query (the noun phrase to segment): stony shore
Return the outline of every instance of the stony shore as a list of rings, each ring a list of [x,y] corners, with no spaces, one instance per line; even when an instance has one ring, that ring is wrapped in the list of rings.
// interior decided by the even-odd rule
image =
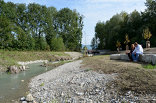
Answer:
[[[130,103],[146,103],[148,102],[155,103],[156,99],[156,94],[146,94],[141,93],[141,94],[137,93],[134,91],[128,91],[123,94],[122,95],[123,92],[118,90],[119,87],[115,87],[114,83],[118,78],[118,74],[112,73],[114,74],[107,74],[96,72],[89,68],[83,68],[82,60],[78,60],[78,61],[71,62],[58,67],[50,71],[35,77],[32,79],[29,85],[30,91],[34,99],[37,103],[50,103],[54,102],[61,103],[108,103],[119,103],[123,102]]]
[[[117,75],[115,74],[100,74],[93,71],[89,69],[82,69],[81,67],[82,63],[81,65],[82,60],[79,60],[77,61],[65,64],[56,68],[56,69],[50,71],[33,78],[29,84],[30,92],[38,103],[43,102],[49,103],[55,101],[59,102],[60,103],[66,102],[73,103],[85,102],[86,103],[103,102],[106,100],[110,100],[111,97],[110,96],[111,91],[108,89],[107,88],[107,83],[114,80]]]
[[[49,61],[47,60],[35,60],[37,61],[32,61],[22,62],[18,62],[19,65],[26,65],[35,63],[39,63],[43,62],[47,63]]]

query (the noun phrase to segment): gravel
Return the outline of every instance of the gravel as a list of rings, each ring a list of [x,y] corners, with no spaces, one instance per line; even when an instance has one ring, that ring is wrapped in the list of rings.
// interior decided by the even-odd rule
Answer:
[[[95,72],[90,69],[82,69],[81,66],[82,60],[79,60],[77,61],[65,64],[54,69],[48,72],[35,77],[32,79],[29,85],[30,89],[30,92],[33,96],[37,102],[44,102],[48,103],[58,101],[56,102],[62,103],[66,102],[71,103],[83,103],[81,102],[89,103],[93,103],[97,102],[98,103],[105,102],[109,102],[113,99],[112,98],[110,95],[114,92],[111,91],[111,89],[107,89],[107,83],[108,83],[114,80],[117,75],[118,74],[102,74]]]

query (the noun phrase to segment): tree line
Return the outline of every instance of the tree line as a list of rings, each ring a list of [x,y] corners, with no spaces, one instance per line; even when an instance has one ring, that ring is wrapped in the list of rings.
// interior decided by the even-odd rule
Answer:
[[[147,7],[145,11],[143,12],[139,12],[135,10],[131,13],[129,14],[126,12],[122,12],[113,16],[111,19],[105,22],[102,22],[100,21],[96,24],[95,29],[95,35],[91,42],[93,50],[94,49],[105,49],[116,50],[116,45],[117,41],[119,41],[121,42],[121,46],[124,50],[125,48],[125,43],[124,45],[125,37],[127,34],[130,40],[129,45],[132,43],[137,42],[143,45],[144,48],[146,44],[146,41],[143,36],[143,31],[147,28],[149,28],[150,33],[151,31],[152,36],[150,40],[151,42],[151,46],[154,47],[156,46],[156,0],[147,0],[145,4],[146,8]]]
[[[48,7],[34,3],[31,3],[27,5],[25,4],[16,4],[12,2],[4,2],[4,0],[0,0],[0,49],[15,50],[47,50],[62,51],[64,50],[79,51],[81,47],[82,36],[83,22],[83,16],[79,14],[76,10],[72,10],[68,8],[64,8],[58,11],[55,7]]]

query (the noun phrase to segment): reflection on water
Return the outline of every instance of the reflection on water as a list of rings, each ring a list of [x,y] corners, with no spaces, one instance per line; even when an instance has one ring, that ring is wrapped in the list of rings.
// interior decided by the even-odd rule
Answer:
[[[0,73],[0,103],[7,103],[5,102],[9,103],[13,100],[16,100],[21,97],[25,95],[25,94],[28,90],[28,86],[27,86],[29,81],[32,77],[40,74],[52,69],[53,68],[40,67],[41,63],[35,63],[37,64],[33,64],[27,65],[31,68],[27,70],[19,73],[20,74],[14,74]]]

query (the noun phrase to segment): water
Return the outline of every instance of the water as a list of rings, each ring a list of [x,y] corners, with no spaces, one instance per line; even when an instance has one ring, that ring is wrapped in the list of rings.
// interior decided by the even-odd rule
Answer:
[[[40,67],[41,63],[35,63],[37,64],[33,64],[27,65],[31,68],[29,70],[21,72],[18,74],[14,74],[0,73],[0,103],[12,103],[16,100],[17,101],[20,97],[25,96],[27,91],[28,91],[28,83],[32,77],[36,76],[47,71],[52,69],[53,68]],[[24,82],[21,81],[24,80]]]

